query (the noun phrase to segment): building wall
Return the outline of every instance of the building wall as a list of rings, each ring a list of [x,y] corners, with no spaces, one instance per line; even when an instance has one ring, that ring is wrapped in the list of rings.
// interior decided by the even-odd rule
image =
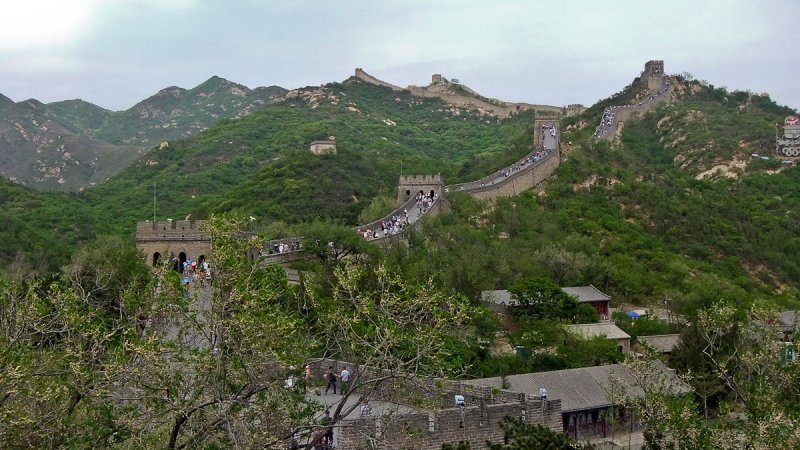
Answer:
[[[622,339],[617,339],[617,345],[621,347],[622,347],[622,353],[626,354],[630,352],[631,346],[630,342],[630,338],[620,338]]]
[[[596,311],[602,320],[607,320],[610,316],[609,301],[603,301],[599,302],[591,302],[589,303]]]

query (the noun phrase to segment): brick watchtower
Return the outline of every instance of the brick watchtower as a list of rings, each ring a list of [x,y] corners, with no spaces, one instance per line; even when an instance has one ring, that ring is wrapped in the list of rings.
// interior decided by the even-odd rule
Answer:
[[[161,262],[170,262],[177,258],[181,263],[189,259],[196,261],[201,261],[210,255],[211,249],[211,243],[210,236],[202,229],[203,221],[184,220],[180,221],[141,222],[137,223],[136,238],[137,246],[145,255],[148,264],[154,266]]]
[[[402,202],[406,201],[412,196],[421,191],[425,193],[429,193],[433,190],[437,195],[441,195],[443,191],[442,179],[440,174],[434,175],[404,175],[400,176],[398,184],[398,200]]]
[[[663,60],[650,60],[645,63],[645,67],[642,76],[642,81],[647,84],[648,89],[652,91],[656,91],[661,87],[664,74],[664,64]]]

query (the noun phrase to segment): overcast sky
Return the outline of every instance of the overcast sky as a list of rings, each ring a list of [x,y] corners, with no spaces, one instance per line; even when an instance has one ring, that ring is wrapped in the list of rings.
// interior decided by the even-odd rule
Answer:
[[[396,85],[427,85],[433,72],[457,79],[485,95],[505,100],[562,105],[579,102],[588,106],[620,90],[641,72],[644,61],[663,58],[667,73],[688,72],[715,85],[770,94],[778,103],[800,107],[800,33],[797,21],[800,4],[795,0],[747,1],[743,0],[597,1],[400,1],[128,0],[4,0],[0,6],[0,92],[16,101],[33,98],[46,102],[80,98],[114,110],[125,109],[165,87],[174,85],[190,88],[215,75],[249,86],[279,85],[289,89],[347,79],[356,67]]]

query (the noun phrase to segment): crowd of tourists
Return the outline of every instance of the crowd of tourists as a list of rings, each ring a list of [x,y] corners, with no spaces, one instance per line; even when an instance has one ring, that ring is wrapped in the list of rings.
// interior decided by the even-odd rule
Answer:
[[[616,113],[621,110],[628,109],[636,109],[646,107],[669,92],[671,88],[671,84],[668,78],[664,76],[661,88],[636,104],[620,105],[609,106],[605,108],[599,125],[596,129],[593,135],[596,138],[604,138],[609,135],[613,126]]]
[[[188,258],[182,261],[176,257],[173,260],[173,270],[184,276],[183,283],[186,284],[190,281],[200,282],[201,286],[208,279],[210,282],[211,276],[211,271],[210,264],[202,258],[200,262]]]
[[[271,241],[267,243],[268,253],[271,254],[279,254],[297,251],[302,249],[302,244],[299,239],[295,239],[289,242],[277,241]]]
[[[537,162],[554,151],[554,148],[548,148],[542,145],[534,151],[513,165],[496,172],[492,175],[476,182],[467,183],[454,187],[458,190],[469,190],[479,187],[490,186],[524,169],[529,165]],[[545,132],[555,139],[557,137],[557,125],[543,124],[541,130],[543,136]]]
[[[370,240],[378,239],[387,236],[397,234],[402,231],[405,226],[408,225],[408,217],[407,210],[403,216],[396,214],[385,220],[381,221],[376,225],[374,230],[367,228],[357,230],[365,239]]]
[[[413,222],[406,207],[402,212],[398,211],[389,217],[376,223],[374,229],[366,228],[359,228],[358,233],[368,240],[372,240],[398,234],[407,226]],[[419,216],[427,212],[439,196],[434,190],[427,193],[420,191],[415,196],[415,206],[418,210]]]

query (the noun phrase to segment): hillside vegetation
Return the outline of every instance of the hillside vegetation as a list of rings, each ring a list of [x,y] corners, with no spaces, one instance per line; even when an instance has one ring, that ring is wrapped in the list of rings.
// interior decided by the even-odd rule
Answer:
[[[678,295],[702,302],[721,295],[793,298],[800,278],[797,212],[800,208],[798,169],[773,160],[750,159],[749,152],[768,150],[774,143],[771,125],[788,112],[763,96],[727,91],[693,81],[677,80],[678,98],[641,119],[627,122],[621,139],[613,144],[588,141],[604,105],[624,103],[639,94],[635,83],[576,117],[563,119],[565,150],[561,167],[542,192],[502,200],[492,207],[455,195],[451,200],[453,211],[430,224],[401,265],[409,271],[435,275],[444,285],[473,296],[482,289],[505,288],[525,276],[544,276],[563,285],[592,283],[620,300],[638,303],[666,302]],[[57,197],[35,195],[7,185],[17,200],[32,197],[57,209],[63,204],[71,207],[67,222],[80,215],[80,225],[60,225],[67,230],[82,230],[83,234],[63,233],[62,249],[96,233],[131,237],[135,223],[152,217],[153,190],[156,186],[158,218],[206,218],[212,213],[227,212],[255,216],[261,225],[327,220],[353,225],[373,199],[382,204],[394,197],[401,166],[404,173],[442,173],[447,183],[472,180],[514,160],[531,148],[530,112],[501,121],[447,106],[435,99],[422,99],[352,79],[344,83],[291,91],[282,100],[245,117],[219,122],[209,130],[153,152],[105,184],[64,201]],[[338,155],[313,156],[307,149],[310,141],[336,135]],[[699,176],[712,165],[739,159],[744,163],[736,176]],[[0,236],[6,243],[5,265],[14,259],[15,235],[9,231]],[[34,220],[14,220],[44,235],[54,232]],[[704,120],[685,120],[689,113]]]
[[[587,140],[594,128],[598,108],[591,108],[582,116],[564,120],[563,142],[570,142],[561,166],[542,192],[502,200],[489,209],[467,197],[454,200],[454,215],[439,218],[426,233],[432,236],[412,252],[405,264],[425,273],[436,273],[434,267],[449,268],[441,272],[442,281],[474,297],[483,289],[505,289],[522,278],[541,275],[563,285],[593,284],[619,301],[655,305],[679,300],[689,311],[719,298],[740,299],[769,298],[784,306],[796,300],[800,278],[800,226],[797,215],[800,210],[800,168],[771,159],[751,158],[750,152],[768,153],[774,146],[774,126],[789,110],[774,104],[768,97],[739,92],[729,93],[701,83],[681,81],[684,93],[673,103],[625,124],[621,140],[611,144]],[[735,176],[699,176],[708,166],[736,159],[743,161]],[[686,111],[694,111],[707,119],[668,129],[665,125]],[[674,143],[674,134],[691,137]]]
[[[531,148],[532,115],[527,113],[501,121],[464,110],[450,108],[437,99],[421,99],[354,80],[343,83],[292,91],[281,101],[241,118],[221,121],[198,135],[156,149],[106,183],[75,196],[75,205],[64,203],[81,214],[82,226],[91,234],[111,234],[131,238],[136,222],[152,218],[154,185],[156,190],[158,219],[191,217],[204,218],[215,212],[232,212],[258,217],[263,225],[275,221],[291,223],[321,219],[356,225],[359,213],[377,196],[382,204],[396,196],[396,184],[400,172],[421,174],[442,173],[448,183],[474,179],[521,157]],[[338,154],[316,157],[308,151],[310,141],[336,135]],[[23,198],[37,198],[59,207],[59,196],[34,193],[9,184],[1,187],[24,205]],[[12,260],[17,249],[27,254],[32,252],[13,243],[17,236],[11,232],[0,235],[0,242],[8,242],[4,265]],[[45,234],[55,232],[31,219],[26,226]],[[65,260],[53,258],[54,268]],[[66,239],[64,245],[75,245],[76,240]]]

